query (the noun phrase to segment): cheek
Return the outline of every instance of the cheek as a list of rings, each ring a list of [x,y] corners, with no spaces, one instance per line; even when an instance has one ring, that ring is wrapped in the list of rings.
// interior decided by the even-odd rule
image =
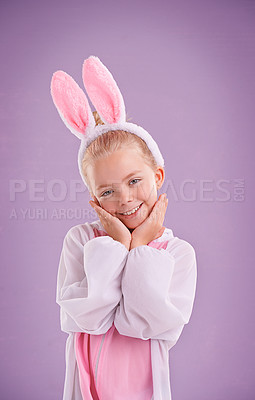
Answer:
[[[100,199],[99,201],[102,208],[106,210],[106,211],[110,213],[114,213],[116,210],[116,201],[115,201],[108,199],[109,200],[105,199]]]
[[[147,183],[142,185],[139,189],[139,193],[141,197],[145,200],[150,201],[156,201],[155,198],[157,199],[157,192],[156,188],[155,183],[151,182],[147,182]]]

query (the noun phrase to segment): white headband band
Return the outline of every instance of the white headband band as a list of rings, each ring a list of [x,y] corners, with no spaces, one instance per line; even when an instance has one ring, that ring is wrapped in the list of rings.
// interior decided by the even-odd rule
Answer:
[[[126,121],[125,105],[120,91],[112,75],[106,67],[101,62],[98,57],[91,56],[84,61],[82,75],[84,84],[88,95],[104,124],[96,126],[94,117],[85,94],[72,77],[63,71],[56,71],[53,75],[51,81],[51,94],[55,105],[61,118],[69,130],[81,140],[78,156],[78,165],[80,174],[85,185],[88,187],[82,171],[82,161],[86,149],[93,140],[100,135],[108,131],[123,130],[135,134],[144,140],[155,159],[157,165],[164,167],[164,160],[157,144],[149,133],[140,126]]]

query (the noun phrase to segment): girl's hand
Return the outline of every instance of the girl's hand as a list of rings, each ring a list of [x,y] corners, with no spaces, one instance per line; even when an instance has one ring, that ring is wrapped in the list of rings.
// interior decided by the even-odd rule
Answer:
[[[131,240],[131,234],[127,227],[116,217],[115,217],[102,208],[99,203],[95,196],[94,198],[93,196],[94,200],[89,201],[90,204],[94,209],[97,213],[100,220],[105,230],[108,234],[110,236],[115,240],[118,241],[124,245],[129,251]]]
[[[166,194],[162,194],[159,198],[155,203],[153,208],[150,214],[143,223],[136,228],[132,233],[131,238],[131,244],[130,249],[142,245],[146,245],[157,237],[157,235],[162,228],[168,203],[168,199],[166,198]]]

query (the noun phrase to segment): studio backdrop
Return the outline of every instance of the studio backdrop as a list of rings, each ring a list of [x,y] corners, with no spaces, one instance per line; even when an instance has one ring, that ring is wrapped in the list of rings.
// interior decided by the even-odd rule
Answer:
[[[128,120],[144,127],[157,141],[165,160],[165,181],[160,193],[167,192],[169,202],[164,225],[172,229],[175,235],[191,243],[196,251],[198,272],[197,291],[192,315],[179,340],[169,354],[171,387],[173,400],[252,400],[255,396],[254,373],[254,216],[253,202],[254,196],[255,2],[246,0],[179,1],[175,0],[113,1],[62,0],[48,1],[11,0],[0,5],[1,61],[1,231],[1,325],[0,344],[1,382],[0,397],[4,400],[60,400],[62,395],[65,369],[65,342],[68,335],[60,330],[59,307],[55,301],[58,263],[65,234],[72,226],[99,219],[89,203],[90,195],[80,177],[77,162],[79,143],[60,120],[50,94],[50,80],[56,70],[68,72],[82,88],[81,68],[84,59],[92,55],[99,57],[110,70],[118,83],[124,96]]]

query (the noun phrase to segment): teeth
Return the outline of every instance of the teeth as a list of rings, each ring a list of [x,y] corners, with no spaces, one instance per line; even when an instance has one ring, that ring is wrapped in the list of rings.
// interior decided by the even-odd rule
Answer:
[[[137,211],[139,209],[140,205],[134,209],[130,211],[125,213],[120,213],[123,215],[130,215]]]

